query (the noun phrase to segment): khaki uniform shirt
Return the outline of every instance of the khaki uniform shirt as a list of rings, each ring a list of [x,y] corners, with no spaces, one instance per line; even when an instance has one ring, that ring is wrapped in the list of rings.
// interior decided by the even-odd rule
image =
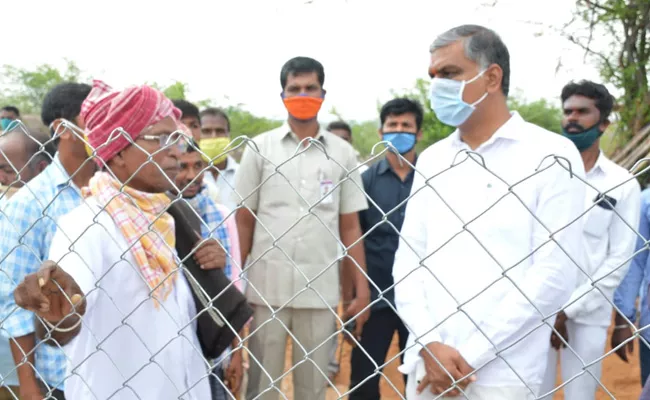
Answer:
[[[251,303],[262,305],[266,302],[275,307],[286,305],[295,308],[319,308],[336,307],[339,300],[339,277],[338,260],[342,247],[339,234],[339,215],[353,213],[368,208],[357,166],[357,161],[354,150],[350,144],[321,128],[314,141],[301,143],[287,123],[281,127],[255,137],[244,152],[235,181],[237,201],[254,211],[257,219],[254,230],[251,253],[248,260],[248,276],[247,297]]]

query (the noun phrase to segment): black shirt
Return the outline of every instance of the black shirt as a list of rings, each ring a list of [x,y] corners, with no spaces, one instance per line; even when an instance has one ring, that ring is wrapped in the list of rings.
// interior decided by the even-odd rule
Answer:
[[[380,290],[379,293],[374,285],[370,283],[371,297],[373,302],[381,296],[381,300],[373,305],[371,309],[379,309],[388,307],[386,300],[394,306],[394,293],[393,289],[385,291],[393,285],[392,269],[399,242],[399,233],[403,223],[406,206],[406,199],[409,197],[413,181],[414,171],[409,172],[404,182],[392,169],[386,158],[385,158],[373,165],[361,175],[365,191],[369,198],[369,208],[359,213],[361,228],[364,234],[370,232],[364,239],[366,261],[369,277]]]

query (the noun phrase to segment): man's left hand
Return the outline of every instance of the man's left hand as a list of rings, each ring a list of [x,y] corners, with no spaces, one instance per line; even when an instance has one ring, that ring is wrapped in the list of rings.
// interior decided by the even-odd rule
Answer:
[[[368,306],[370,302],[370,296],[361,296],[363,297],[356,296],[345,311],[344,321],[346,321],[356,316],[356,323],[354,331],[352,333],[357,341],[361,340],[361,336],[363,327],[369,318],[370,314],[370,309]],[[355,342],[347,335],[345,335],[345,339],[352,344]]]
[[[196,262],[200,265],[201,269],[221,269],[225,268],[227,255],[223,248],[215,238],[211,238],[204,241],[198,245],[193,256]]]
[[[567,344],[569,341],[569,337],[566,325],[568,318],[564,311],[562,311],[557,315],[554,328],[555,330],[551,336],[551,345],[554,349],[558,350],[561,348],[565,348],[566,344],[561,340],[562,337]]]
[[[225,372],[225,378],[227,386],[232,394],[236,397],[239,393],[239,392],[243,376],[243,358],[241,350],[237,350],[231,354],[230,362]]]

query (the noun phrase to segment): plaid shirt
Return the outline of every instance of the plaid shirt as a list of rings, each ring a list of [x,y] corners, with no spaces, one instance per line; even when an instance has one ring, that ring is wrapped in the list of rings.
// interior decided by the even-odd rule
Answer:
[[[212,199],[208,196],[207,187],[204,187],[201,192],[191,199],[186,199],[198,214],[201,219],[201,232],[203,239],[212,238],[217,239],[224,249],[226,254],[230,255],[230,243],[224,220],[224,216],[217,208]],[[224,270],[224,274],[231,280],[233,280],[232,271],[232,261],[230,256],[226,257],[226,264]]]
[[[0,279],[0,320],[2,327],[2,335],[9,338],[25,336],[34,332],[34,314],[16,306],[13,296],[14,289],[28,274],[36,272],[43,261],[47,259],[52,239],[57,228],[56,221],[59,217],[68,213],[82,203],[81,193],[73,184],[70,177],[64,170],[57,153],[53,161],[45,170],[17,192],[4,206],[3,214],[0,218]],[[66,371],[66,359],[62,349],[37,342],[35,353],[36,375],[49,385],[62,390]]]

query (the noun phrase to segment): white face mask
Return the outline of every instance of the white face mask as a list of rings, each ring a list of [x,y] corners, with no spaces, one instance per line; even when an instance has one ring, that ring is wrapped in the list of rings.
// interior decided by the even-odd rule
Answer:
[[[466,103],[463,99],[463,94],[465,86],[473,82],[483,75],[485,71],[484,69],[472,79],[465,81],[460,81],[442,78],[435,78],[431,81],[430,92],[430,104],[438,119],[445,124],[456,127],[464,123],[470,116],[475,109],[475,106],[482,102],[488,96],[487,92],[475,102],[471,104]]]

